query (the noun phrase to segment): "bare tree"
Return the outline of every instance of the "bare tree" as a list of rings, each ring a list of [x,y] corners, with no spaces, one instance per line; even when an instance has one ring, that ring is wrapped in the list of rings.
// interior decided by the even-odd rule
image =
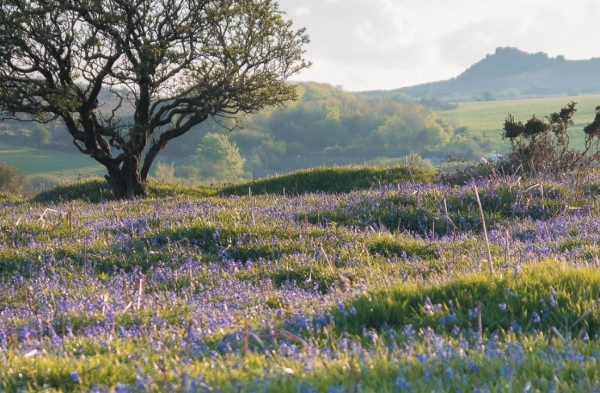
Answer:
[[[272,0],[0,0],[0,118],[45,123],[61,119],[78,149],[105,166],[108,173],[106,177],[117,198],[131,198],[145,194],[142,186],[156,157],[171,140],[184,134],[206,119],[224,117],[237,119],[239,115],[296,99],[295,86],[285,82],[289,77],[310,65],[303,57],[303,47],[310,40],[303,29],[295,30]],[[133,107],[133,118],[120,116],[120,109],[125,106]]]

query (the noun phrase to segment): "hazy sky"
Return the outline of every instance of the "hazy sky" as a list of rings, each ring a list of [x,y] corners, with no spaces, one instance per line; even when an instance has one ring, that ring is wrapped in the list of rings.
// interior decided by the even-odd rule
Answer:
[[[600,0],[338,0],[278,0],[280,7],[294,23],[294,27],[306,27],[311,39],[305,56],[314,63],[311,69],[302,72],[295,80],[323,82],[341,86],[348,91],[395,88],[451,78],[458,75],[472,64],[494,52],[496,48],[510,46],[529,52],[544,52],[552,57],[563,55],[568,59],[586,59],[600,56]]]

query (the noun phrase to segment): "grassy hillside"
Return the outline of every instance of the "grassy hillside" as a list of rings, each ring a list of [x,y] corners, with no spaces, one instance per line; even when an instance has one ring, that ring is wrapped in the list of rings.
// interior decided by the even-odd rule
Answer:
[[[434,177],[434,171],[425,169],[420,166],[396,165],[381,167],[365,165],[318,167],[296,171],[285,175],[267,177],[235,184],[191,186],[183,186],[151,181],[147,184],[146,190],[149,197],[156,198],[172,197],[176,195],[200,198],[203,197],[257,195],[273,194],[278,195],[297,195],[310,192],[317,193],[345,193],[362,189],[368,189],[385,185],[409,182],[423,182],[432,181]],[[82,181],[75,181],[40,192],[35,197],[35,201],[59,201],[84,200],[90,202],[96,202],[112,198],[112,191],[105,180],[98,178]]]
[[[479,102],[460,102],[457,108],[443,112],[444,117],[453,121],[456,125],[469,127],[471,136],[478,136],[491,141],[498,152],[508,151],[509,143],[501,140],[503,121],[510,112],[517,120],[527,121],[533,115],[543,117],[558,111],[568,103],[572,101],[577,102],[578,110],[574,117],[575,124],[571,129],[572,141],[577,146],[583,146],[583,127],[592,122],[595,116],[595,109],[600,103],[600,95],[589,95],[585,96],[572,96],[510,100]]]
[[[74,179],[80,176],[99,176],[104,174],[104,168],[89,157],[77,152],[74,147],[73,152],[66,152],[49,149],[10,145],[0,142],[0,160],[15,165],[34,178],[54,180],[63,179]]]
[[[100,186],[97,182],[79,183],[78,199],[60,200],[75,189],[58,188],[36,200],[0,199],[0,391],[39,392],[321,392],[595,392],[600,388],[600,341],[599,204],[600,174],[595,172],[557,178],[497,178],[454,187],[432,182],[429,176],[401,169],[350,167],[297,172],[257,184],[269,192],[235,195],[253,184],[232,185],[229,191],[161,185],[148,199],[87,203],[85,194]],[[488,230],[489,249],[486,243],[473,186],[477,187]],[[298,192],[277,192],[290,184],[298,184]]]
[[[498,47],[494,54],[489,54],[456,77],[448,80],[401,88],[388,91],[378,91],[364,92],[365,96],[378,97],[391,97],[402,94],[409,96],[415,99],[435,97],[453,101],[489,100],[495,98],[516,98],[571,94],[594,94],[600,92],[600,85],[596,77],[600,71],[600,59],[596,58],[585,60],[568,60],[561,56],[553,58],[544,53],[527,53],[511,47]]]

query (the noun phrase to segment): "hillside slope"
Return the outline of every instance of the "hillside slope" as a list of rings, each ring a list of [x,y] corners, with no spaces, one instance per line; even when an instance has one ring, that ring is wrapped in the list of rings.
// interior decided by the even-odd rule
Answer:
[[[372,97],[383,97],[400,93],[416,99],[436,97],[454,101],[492,100],[496,98],[519,98],[558,95],[590,94],[600,92],[600,81],[597,77],[600,72],[600,57],[587,60],[567,60],[562,56],[552,58],[544,53],[531,54],[510,47],[496,49],[495,53],[490,55],[473,65],[457,77],[449,80],[430,83],[386,91],[370,91],[363,94]]]

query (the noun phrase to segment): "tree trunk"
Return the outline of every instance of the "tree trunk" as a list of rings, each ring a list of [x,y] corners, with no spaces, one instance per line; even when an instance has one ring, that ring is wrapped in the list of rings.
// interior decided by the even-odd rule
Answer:
[[[108,173],[105,177],[107,180],[113,191],[114,197],[117,199],[132,199],[145,196],[144,190],[142,186],[142,182],[140,174],[140,156],[135,156],[125,160],[119,167],[118,165],[107,167]]]

